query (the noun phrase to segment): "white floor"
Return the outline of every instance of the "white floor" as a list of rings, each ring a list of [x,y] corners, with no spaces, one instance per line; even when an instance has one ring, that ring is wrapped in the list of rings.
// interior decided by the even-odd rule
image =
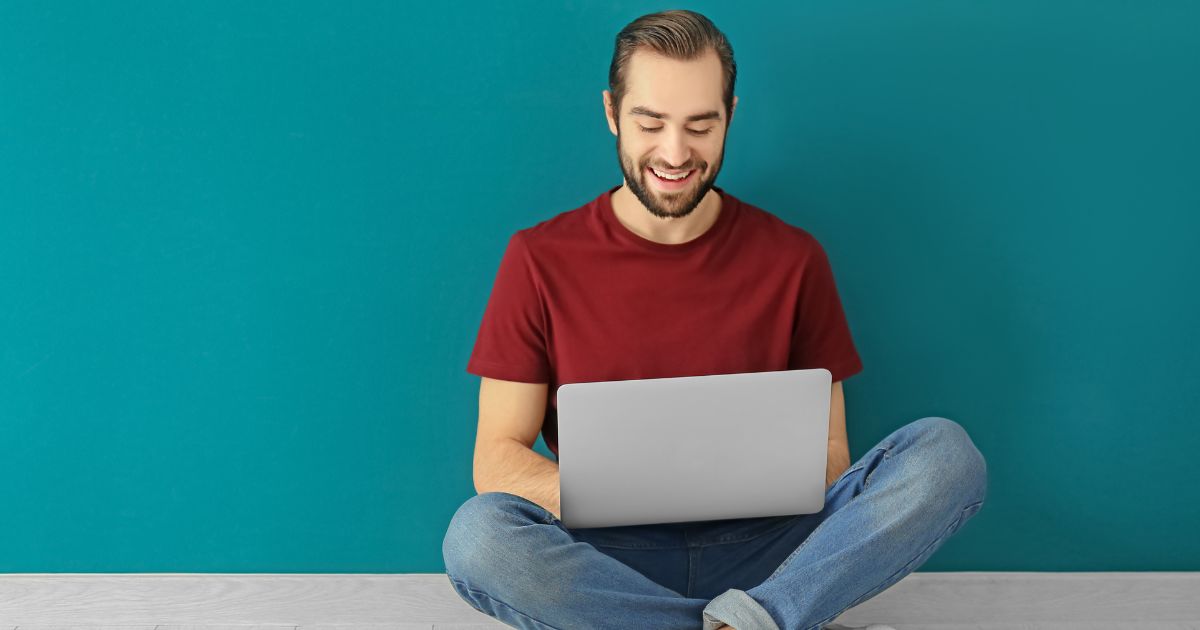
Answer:
[[[82,630],[90,627],[111,630],[252,630],[482,630],[508,627],[471,608],[454,592],[444,574],[0,574],[0,630]],[[1152,628],[1156,630],[1200,630],[1200,573],[930,573],[916,572],[870,600],[844,613],[837,621],[851,626],[885,622],[900,630],[1106,630]]]

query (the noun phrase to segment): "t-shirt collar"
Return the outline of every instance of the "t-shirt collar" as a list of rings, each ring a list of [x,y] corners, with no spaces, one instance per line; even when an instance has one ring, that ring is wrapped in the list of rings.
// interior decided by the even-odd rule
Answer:
[[[678,244],[661,243],[647,239],[630,230],[616,217],[612,204],[612,195],[623,185],[617,185],[604,192],[598,199],[597,208],[602,220],[622,242],[650,251],[674,254],[680,254],[693,251],[724,235],[734,221],[739,205],[737,199],[715,184],[712,188],[721,197],[722,203],[716,220],[704,233],[689,241]]]

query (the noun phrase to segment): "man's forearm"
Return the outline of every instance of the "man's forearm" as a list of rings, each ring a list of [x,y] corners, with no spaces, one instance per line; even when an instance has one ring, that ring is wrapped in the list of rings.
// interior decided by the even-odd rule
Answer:
[[[539,505],[551,512],[556,518],[560,518],[559,465],[515,440],[504,440],[496,443],[486,450],[486,458],[478,462],[475,483],[477,492],[481,494],[487,492],[505,492],[522,497]]]
[[[829,442],[826,479],[826,490],[850,467],[850,459],[848,445],[840,442]]]

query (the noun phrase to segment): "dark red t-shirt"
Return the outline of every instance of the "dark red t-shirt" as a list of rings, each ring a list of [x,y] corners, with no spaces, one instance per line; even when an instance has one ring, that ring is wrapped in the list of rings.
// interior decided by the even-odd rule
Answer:
[[[617,185],[585,205],[516,232],[508,241],[467,367],[468,373],[497,379],[550,385],[542,437],[557,458],[557,386],[570,383],[820,368],[828,368],[835,383],[861,371],[862,364],[851,337],[826,254],[813,235],[714,186],[723,201],[717,220],[702,235],[682,244],[662,244],[642,238],[619,222],[610,203]]]

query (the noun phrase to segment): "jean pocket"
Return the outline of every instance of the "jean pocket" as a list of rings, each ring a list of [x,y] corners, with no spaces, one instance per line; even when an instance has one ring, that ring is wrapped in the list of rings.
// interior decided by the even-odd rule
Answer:
[[[865,468],[866,464],[864,463],[860,463],[854,466],[853,466],[842,473],[837,481],[847,478],[853,474]]]

